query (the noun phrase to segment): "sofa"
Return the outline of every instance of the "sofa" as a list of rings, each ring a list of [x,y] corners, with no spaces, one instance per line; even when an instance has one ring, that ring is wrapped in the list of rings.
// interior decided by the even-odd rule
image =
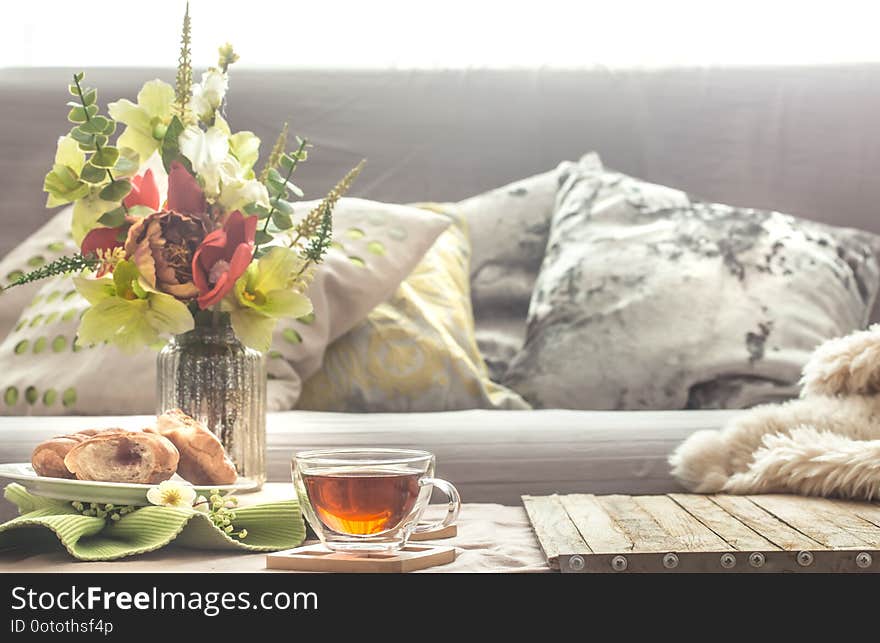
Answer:
[[[716,201],[789,212],[808,219],[880,233],[874,206],[880,198],[875,168],[880,158],[880,131],[872,121],[880,109],[880,64],[795,68],[705,68],[654,70],[459,70],[453,71],[235,70],[228,109],[235,112],[236,126],[271,141],[278,123],[288,120],[295,131],[309,135],[317,149],[299,174],[299,182],[320,192],[364,156],[370,167],[351,194],[396,203],[457,200],[550,169],[565,159],[576,159],[589,150],[597,150],[608,167]],[[665,460],[674,447],[695,430],[720,427],[738,411],[572,411],[552,410],[518,411],[479,410],[414,414],[357,414],[292,411],[269,414],[269,480],[288,480],[291,452],[301,448],[338,445],[416,446],[436,452],[439,474],[456,482],[466,501],[518,504],[520,493],[661,493],[678,489]],[[5,196],[0,253],[7,253],[51,216],[43,207],[42,179],[52,157],[55,133],[63,132],[68,69],[0,69],[0,110],[11,116],[0,121],[0,185]],[[118,418],[62,417],[0,417],[0,462],[27,461],[33,444],[49,436],[96,424],[138,427],[146,418],[133,416]],[[173,69],[99,69],[87,71],[103,97],[133,95],[142,81],[155,76],[172,80]]]

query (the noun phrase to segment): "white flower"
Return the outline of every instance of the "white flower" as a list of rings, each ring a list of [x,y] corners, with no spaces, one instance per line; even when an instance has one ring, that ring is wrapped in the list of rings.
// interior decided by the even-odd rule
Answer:
[[[196,491],[190,484],[183,482],[169,480],[165,480],[158,485],[150,488],[147,493],[147,499],[152,505],[180,508],[191,508],[196,497]]]
[[[220,191],[221,165],[229,156],[228,134],[224,129],[215,125],[204,131],[195,126],[189,126],[181,133],[178,141],[181,152],[191,162],[193,170],[202,180],[204,189],[207,197],[212,200],[216,199]]]
[[[205,513],[209,513],[209,503],[207,498],[203,495],[199,495],[196,499],[194,503],[194,509],[201,512]]]
[[[221,105],[228,88],[228,75],[217,69],[210,69],[203,73],[201,83],[192,86],[192,96],[190,104],[191,110],[203,121],[207,120]]]
[[[242,210],[247,204],[256,203],[266,208],[270,208],[269,195],[265,186],[258,179],[245,179],[235,176],[228,176],[223,178],[218,201],[227,213],[237,210]]]

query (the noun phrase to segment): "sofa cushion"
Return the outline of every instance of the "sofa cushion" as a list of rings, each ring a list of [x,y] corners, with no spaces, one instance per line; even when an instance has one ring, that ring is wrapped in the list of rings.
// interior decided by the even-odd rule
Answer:
[[[517,181],[458,202],[454,207],[466,220],[470,228],[472,250],[471,265],[471,289],[477,341],[493,380],[501,381],[512,358],[521,347],[525,336],[525,322],[532,290],[543,258],[549,232],[560,168]],[[580,164],[591,169],[601,169],[599,156],[590,152],[581,159]]]
[[[526,344],[510,366],[505,382],[536,407],[621,409],[739,408],[795,396],[801,368],[814,348],[823,341],[865,326],[878,289],[877,235],[819,224],[776,212],[700,202],[683,192],[619,174],[570,165],[563,171],[547,251],[530,304]]]
[[[517,394],[489,380],[485,364],[476,344],[469,292],[469,267],[470,247],[465,223],[457,219],[438,239],[419,264],[388,300],[372,310],[365,320],[329,347],[320,370],[305,383],[297,408],[321,411],[375,412],[444,411],[479,408],[525,409],[529,407]]]

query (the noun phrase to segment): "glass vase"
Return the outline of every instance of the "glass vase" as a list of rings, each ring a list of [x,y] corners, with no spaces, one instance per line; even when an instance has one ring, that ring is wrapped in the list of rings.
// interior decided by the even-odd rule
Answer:
[[[241,482],[250,490],[260,489],[266,478],[266,399],[267,379],[265,358],[262,353],[246,347],[236,338],[227,313],[200,310],[195,316],[195,327],[192,331],[173,337],[158,355],[157,370],[158,414],[177,408],[201,422],[218,437],[236,468]]]

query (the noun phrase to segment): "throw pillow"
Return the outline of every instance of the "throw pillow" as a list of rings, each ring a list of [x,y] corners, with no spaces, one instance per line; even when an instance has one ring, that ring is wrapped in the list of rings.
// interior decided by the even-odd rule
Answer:
[[[484,362],[476,345],[469,293],[468,271],[470,251],[465,222],[456,220],[438,239],[419,264],[389,300],[376,307],[363,322],[329,347],[320,370],[305,383],[297,408],[325,411],[383,412],[442,411],[482,408],[522,409],[528,407],[518,395],[489,380]]]
[[[525,323],[530,298],[546,247],[560,170],[572,163],[563,163],[560,167],[492,190],[456,203],[455,208],[467,222],[470,230],[472,250],[471,265],[471,290],[478,345],[484,357],[493,380],[501,382],[511,359],[522,346],[525,335]],[[581,158],[580,165],[595,169],[602,168],[598,155],[591,153]]]
[[[795,396],[801,367],[817,344],[865,325],[878,289],[877,235],[811,222],[780,213],[700,202],[675,189],[654,185],[617,173],[571,167],[563,173],[546,254],[530,305],[526,344],[511,365],[504,382],[537,407],[615,409],[741,408]]]
[[[362,320],[373,307],[391,295],[450,222],[446,217],[410,207],[353,199],[340,199],[334,214],[334,244],[315,274],[309,292],[316,310],[306,318],[277,325],[268,362],[269,381],[268,408],[273,411],[292,409],[301,389],[301,380],[310,376],[320,365],[326,346]],[[3,396],[0,415],[115,414],[149,414],[155,411],[156,350],[145,349],[131,357],[108,345],[81,346],[74,341],[80,316],[88,305],[74,289],[70,276],[60,276],[41,282],[34,302],[21,313],[18,323],[0,346],[0,392]],[[45,240],[65,237],[71,212],[65,210],[54,218],[50,230],[44,230]],[[298,218],[308,212],[317,202],[297,203],[294,216]],[[71,240],[64,252],[76,251]]]

